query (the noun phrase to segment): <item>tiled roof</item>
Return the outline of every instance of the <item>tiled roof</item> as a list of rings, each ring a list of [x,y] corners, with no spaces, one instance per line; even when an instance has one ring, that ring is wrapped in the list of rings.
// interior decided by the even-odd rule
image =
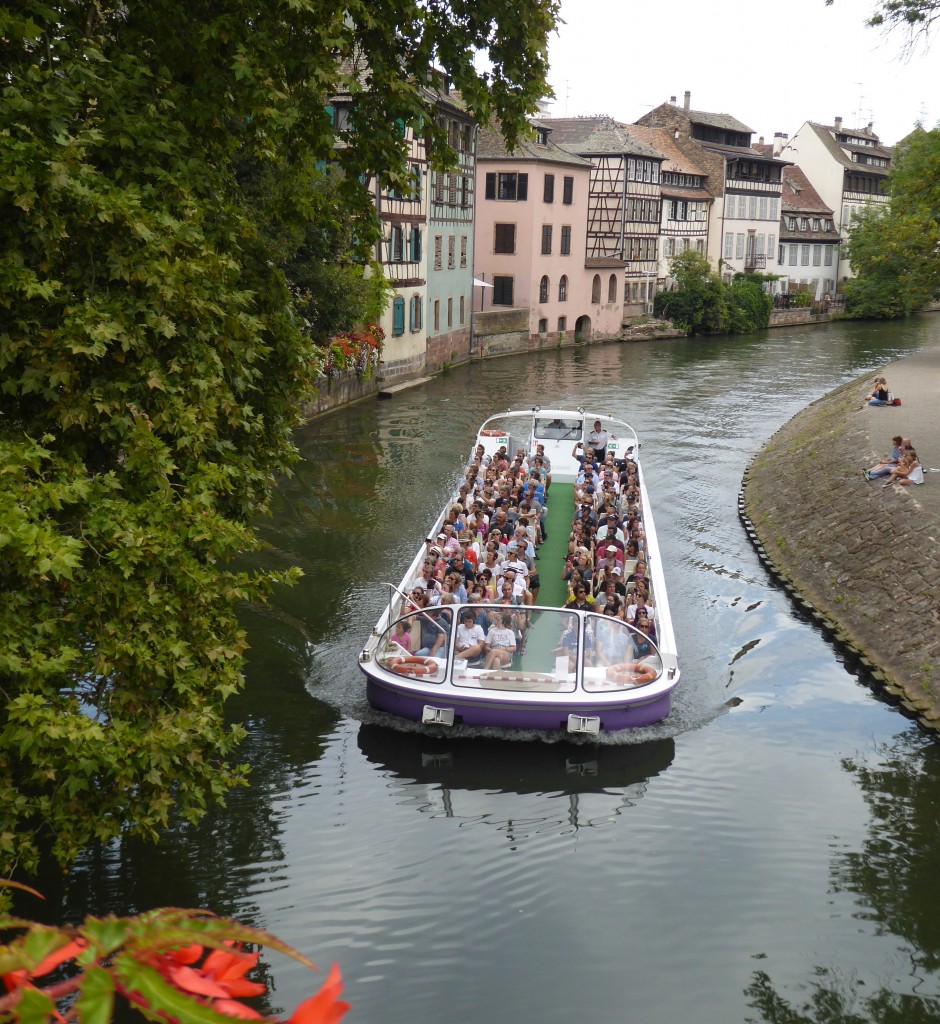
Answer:
[[[627,266],[628,261],[612,257],[587,257],[585,260],[585,269],[621,269]]]
[[[664,155],[666,159],[662,166],[663,171],[698,175],[707,178],[707,172],[698,165],[679,148],[671,130],[663,127],[652,127],[640,125],[631,125],[627,128],[635,137],[644,142]]]
[[[845,167],[858,171],[884,176],[888,174],[888,168],[881,168],[857,163],[846,153],[846,149],[891,159],[892,152],[889,147],[878,145],[871,147],[845,146],[836,140],[834,127],[812,122],[806,122],[822,142],[832,157]],[[862,135],[869,134],[864,130],[854,130],[842,128],[843,133]]]
[[[684,112],[691,122],[718,128],[742,133],[753,134],[754,130],[727,113],[714,113],[689,109]]]
[[[710,201],[713,197],[710,192],[704,189],[685,188],[671,185],[661,185],[662,197],[684,199],[695,201]]]
[[[696,140],[704,149],[718,153],[730,159],[736,158],[753,159],[787,166],[791,161],[773,157],[772,152],[768,155],[756,146],[746,147],[739,147],[723,145],[703,140]]]
[[[547,144],[538,144],[531,138],[520,136],[514,151],[510,153],[500,133],[492,129],[480,128],[477,133],[477,162],[489,160],[550,163],[576,167],[591,168],[591,163],[555,144],[550,137]]]
[[[633,126],[627,127],[607,116],[571,118],[542,118],[545,126],[552,129],[554,141],[569,151],[587,155],[625,154],[662,160],[663,154],[653,147],[648,145],[633,134]]]
[[[781,206],[784,211],[797,212],[804,212],[818,215],[822,214],[831,217],[834,213],[824,202],[803,171],[798,166],[794,165],[784,168],[783,173],[783,186],[781,194]]]

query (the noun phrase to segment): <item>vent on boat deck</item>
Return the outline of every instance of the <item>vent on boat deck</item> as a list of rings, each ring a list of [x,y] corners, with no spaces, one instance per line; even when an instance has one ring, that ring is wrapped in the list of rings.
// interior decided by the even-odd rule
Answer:
[[[455,713],[453,708],[437,708],[430,705],[424,705],[422,712],[422,724],[450,726],[454,724]]]

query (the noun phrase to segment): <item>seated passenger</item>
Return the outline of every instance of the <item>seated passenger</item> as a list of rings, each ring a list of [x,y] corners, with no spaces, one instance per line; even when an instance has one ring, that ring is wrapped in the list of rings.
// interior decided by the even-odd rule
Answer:
[[[513,626],[513,618],[511,613],[499,612],[486,635],[484,646],[485,656],[482,668],[486,670],[508,666],[516,650],[516,636]]]
[[[470,661],[481,657],[484,653],[485,633],[474,612],[469,609],[464,609],[461,614],[460,623],[457,627],[455,645],[455,658]]]
[[[426,592],[416,597],[420,608],[425,610],[416,616],[420,633],[419,648],[414,654],[424,657],[445,656],[443,650],[450,624],[450,616],[452,612],[448,609],[431,609],[429,603],[429,596]]]
[[[567,655],[568,661],[568,672],[574,672],[576,668],[578,652],[578,621],[576,616],[570,616],[565,619],[562,633],[557,646],[552,649],[552,654],[556,656]]]

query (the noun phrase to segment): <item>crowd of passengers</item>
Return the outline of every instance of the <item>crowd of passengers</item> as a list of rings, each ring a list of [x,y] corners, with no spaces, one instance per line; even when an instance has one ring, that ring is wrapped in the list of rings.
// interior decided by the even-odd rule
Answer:
[[[425,539],[426,555],[400,607],[400,615],[422,610],[426,613],[397,624],[390,638],[395,646],[419,656],[443,656],[450,628],[450,605],[469,604],[476,607],[462,609],[456,633],[455,656],[486,669],[505,667],[524,646],[528,607],[537,603],[540,586],[539,549],[546,540],[545,511],[551,485],[551,463],[540,443],[530,456],[521,447],[511,456],[503,444],[491,458],[478,444],[438,536]],[[575,482],[571,528],[561,574],[567,585],[566,607],[596,612],[634,625],[651,641],[656,642],[656,611],[650,588],[638,471],[631,446],[619,462],[607,448],[608,434],[597,420],[586,442],[576,442],[572,454],[582,467]],[[592,660],[608,664],[645,657],[652,649],[647,639],[633,636],[633,650],[618,649],[607,657],[598,648]],[[560,644],[571,652],[571,641],[562,637]],[[629,642],[626,630],[613,630],[620,635]]]

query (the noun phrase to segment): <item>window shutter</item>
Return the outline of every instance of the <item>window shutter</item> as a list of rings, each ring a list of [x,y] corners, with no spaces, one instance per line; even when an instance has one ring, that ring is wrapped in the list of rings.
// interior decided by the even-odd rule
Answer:
[[[523,201],[527,200],[527,195],[528,173],[518,175],[517,192],[517,201]]]
[[[404,333],[405,314],[404,307],[404,299],[400,297],[396,297],[393,301],[393,335],[399,336]]]
[[[496,193],[496,174],[492,172],[486,174],[485,187],[485,199],[495,199]]]
[[[412,237],[411,245],[412,253],[412,261],[416,262],[420,262],[422,258],[421,231],[418,227],[413,228],[411,233]]]

